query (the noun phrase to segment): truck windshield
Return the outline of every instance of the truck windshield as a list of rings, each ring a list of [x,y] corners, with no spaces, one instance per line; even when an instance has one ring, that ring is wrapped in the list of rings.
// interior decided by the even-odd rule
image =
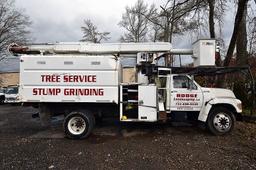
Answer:
[[[11,87],[7,89],[6,94],[17,94],[18,92],[18,88],[16,87]]]

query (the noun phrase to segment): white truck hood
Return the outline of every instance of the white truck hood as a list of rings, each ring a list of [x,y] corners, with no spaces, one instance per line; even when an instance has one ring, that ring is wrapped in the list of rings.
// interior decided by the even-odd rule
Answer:
[[[228,90],[230,89],[216,88],[202,88],[203,92],[206,93],[210,93],[211,96],[215,98],[236,98],[233,92],[234,91]]]

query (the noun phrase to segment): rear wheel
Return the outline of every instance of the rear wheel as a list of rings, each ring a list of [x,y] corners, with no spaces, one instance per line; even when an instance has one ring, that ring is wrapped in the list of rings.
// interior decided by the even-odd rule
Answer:
[[[233,129],[234,128],[235,118],[233,113],[227,109],[223,107],[215,107],[217,108],[213,108],[211,111],[207,121],[207,126],[210,131],[211,132],[215,135],[222,135],[230,133]]]
[[[91,133],[95,124],[95,120],[93,114],[88,111],[74,111],[76,112],[72,112],[65,117],[63,125],[64,127],[64,131],[67,137],[73,139],[80,139],[88,137]]]

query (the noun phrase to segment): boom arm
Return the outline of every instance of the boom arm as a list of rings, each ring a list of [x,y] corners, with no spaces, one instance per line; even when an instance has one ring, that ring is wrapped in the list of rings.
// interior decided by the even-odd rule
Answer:
[[[172,48],[171,44],[166,42],[148,43],[101,43],[103,44],[87,43],[79,42],[77,43],[67,43],[45,44],[33,44],[25,46],[12,45],[9,47],[9,51],[15,54],[26,54],[45,53],[68,54],[72,53],[93,54],[111,54],[115,53],[124,54],[135,54],[139,52],[170,52]]]

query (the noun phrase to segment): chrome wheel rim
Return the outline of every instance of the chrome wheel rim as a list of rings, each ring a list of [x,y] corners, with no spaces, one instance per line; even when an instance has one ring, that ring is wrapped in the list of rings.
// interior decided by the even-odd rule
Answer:
[[[230,116],[226,113],[222,112],[224,113],[220,113],[216,114],[213,120],[213,124],[217,131],[218,130],[220,132],[228,132],[230,129],[232,125],[232,120]]]
[[[68,129],[71,133],[75,135],[79,135],[83,133],[85,131],[86,127],[86,123],[84,119],[80,117],[76,116],[77,117],[73,117],[69,120],[68,125]]]

